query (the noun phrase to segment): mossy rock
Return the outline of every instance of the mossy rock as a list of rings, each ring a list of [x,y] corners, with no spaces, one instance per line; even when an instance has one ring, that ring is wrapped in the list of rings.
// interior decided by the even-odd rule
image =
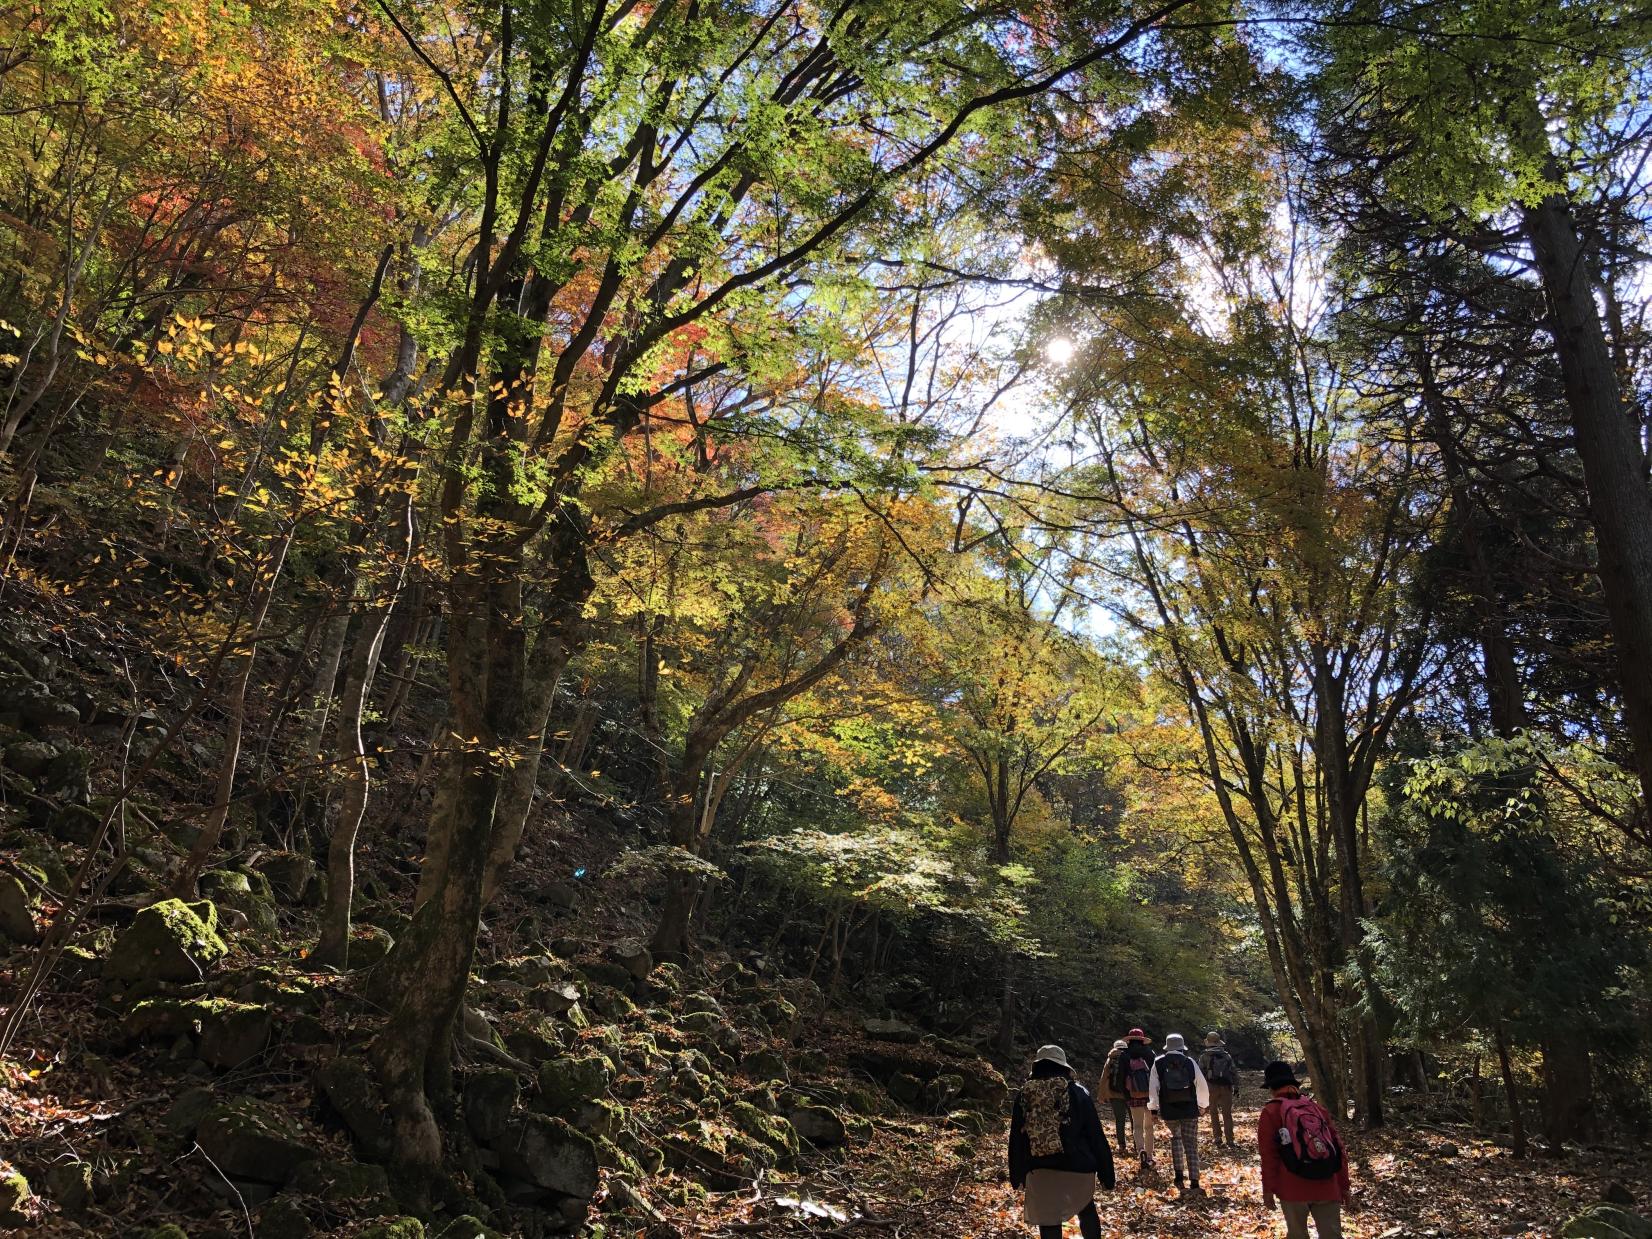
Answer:
[[[634,1014],[638,1009],[628,996],[618,989],[610,986],[597,984],[589,987],[584,1000],[594,1013],[604,1020],[622,1020]]]
[[[180,1226],[168,1223],[141,1233],[138,1239],[189,1239],[187,1232]]]
[[[221,906],[238,911],[245,915],[251,928],[261,934],[274,934],[279,927],[275,905],[268,883],[262,874],[235,870],[211,870],[201,876],[200,883],[201,890]]]
[[[418,1218],[404,1216],[386,1220],[375,1224],[360,1232],[356,1239],[425,1239],[426,1231],[422,1222]]]
[[[19,1225],[26,1219],[23,1210],[32,1195],[28,1181],[21,1171],[4,1160],[0,1158],[0,1225]]]
[[[179,1095],[159,1121],[162,1129],[175,1136],[186,1139],[192,1138],[203,1118],[217,1104],[217,1098],[209,1088],[195,1087],[186,1090]]]
[[[32,945],[39,940],[40,932],[34,917],[34,910],[40,902],[38,883],[44,884],[45,875],[31,866],[17,865],[18,870],[26,870],[33,882],[27,881],[17,873],[0,869],[0,940],[8,940],[23,945]]]
[[[176,898],[162,901],[141,910],[117,940],[106,969],[110,978],[123,981],[197,981],[229,952],[217,930],[217,912],[210,900],[187,904]]]
[[[1566,1223],[1559,1233],[1561,1239],[1652,1239],[1652,1220],[1614,1205],[1598,1205]]]
[[[389,1204],[391,1196],[388,1175],[382,1166],[356,1162],[317,1159],[300,1165],[294,1172],[287,1186],[290,1192],[314,1198],[336,1208],[352,1207],[364,1213],[378,1213]]]
[[[39,874],[46,887],[57,896],[66,896],[74,877],[55,847],[40,838],[33,838],[20,846],[18,860]]]
[[[386,1160],[390,1152],[390,1131],[378,1087],[366,1065],[357,1058],[342,1054],[321,1067],[316,1074],[316,1085],[331,1110],[344,1122],[365,1154],[376,1161]]]
[[[611,1139],[624,1129],[626,1113],[624,1107],[605,1099],[598,1099],[581,1104],[578,1109],[576,1126],[595,1137]]]
[[[271,854],[258,862],[257,868],[268,880],[273,896],[281,902],[312,907],[319,906],[323,901],[322,877],[314,860],[298,853],[280,852]]]
[[[258,1099],[243,1096],[214,1106],[202,1119],[196,1138],[203,1151],[225,1175],[270,1184],[285,1184],[300,1166],[320,1156],[304,1132],[282,1109]]]
[[[184,1035],[198,1035],[203,1023],[213,1010],[214,1001],[206,999],[183,999],[165,996],[144,999],[134,1004],[122,1019],[122,1029],[126,1036],[136,1040],[171,1039]]]
[[[614,1078],[614,1068],[605,1056],[592,1053],[550,1059],[541,1065],[539,1076],[541,1103],[548,1112],[555,1114],[572,1114],[582,1105],[602,1097]]]
[[[315,1227],[302,1204],[283,1194],[265,1203],[259,1213],[255,1239],[310,1239],[315,1233]]]
[[[380,963],[389,956],[395,945],[395,940],[390,931],[378,925],[358,925],[353,930],[348,941],[348,967],[350,971],[364,970]]]
[[[790,1110],[787,1117],[798,1136],[818,1148],[836,1147],[846,1143],[847,1131],[844,1121],[837,1112],[825,1106],[813,1105],[803,1105]]]
[[[595,1194],[599,1183],[596,1145],[590,1138],[559,1119],[537,1114],[515,1116],[508,1124],[502,1138],[495,1146],[502,1168],[509,1174],[541,1188],[586,1202]]]
[[[768,1147],[785,1162],[793,1161],[801,1151],[797,1132],[790,1122],[782,1116],[772,1115],[746,1101],[737,1101],[727,1109],[728,1118],[744,1133]]]
[[[741,1065],[745,1074],[754,1080],[782,1082],[787,1081],[790,1076],[789,1067],[784,1057],[775,1051],[764,1049],[746,1056]]]
[[[508,1239],[504,1232],[493,1229],[471,1215],[464,1215],[442,1225],[440,1229],[432,1233],[432,1239]]]
[[[45,1172],[44,1183],[46,1197],[68,1216],[78,1216],[91,1204],[93,1196],[93,1168],[90,1163],[78,1160],[67,1160],[53,1163]]]
[[[663,962],[655,965],[647,979],[649,987],[657,992],[668,995],[680,994],[684,988],[686,979],[685,974],[680,965],[672,962]]]
[[[227,1001],[216,1002],[202,1023],[198,1054],[201,1060],[212,1066],[227,1069],[239,1066],[260,1056],[272,1043],[274,1032],[274,1020],[267,1007]]]
[[[477,1140],[485,1144],[491,1143],[499,1138],[520,1097],[520,1081],[514,1072],[504,1069],[491,1069],[477,1072],[465,1082],[463,1098],[466,1123]]]

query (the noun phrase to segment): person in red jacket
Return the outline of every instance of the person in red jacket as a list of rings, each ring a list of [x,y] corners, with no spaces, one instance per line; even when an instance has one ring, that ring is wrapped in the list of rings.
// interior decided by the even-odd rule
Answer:
[[[1264,1084],[1274,1098],[1262,1109],[1258,1130],[1264,1206],[1271,1211],[1277,1201],[1286,1221],[1288,1239],[1309,1239],[1308,1220],[1312,1217],[1319,1239],[1342,1239],[1341,1212],[1351,1201],[1347,1153],[1329,1112],[1303,1094],[1290,1064],[1276,1060],[1265,1067]]]

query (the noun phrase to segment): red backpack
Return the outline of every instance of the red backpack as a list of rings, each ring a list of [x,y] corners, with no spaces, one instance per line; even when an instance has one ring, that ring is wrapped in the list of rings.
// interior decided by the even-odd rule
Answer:
[[[1343,1150],[1329,1114],[1316,1101],[1298,1096],[1280,1099],[1280,1124],[1276,1136],[1282,1161],[1290,1172],[1304,1179],[1323,1180],[1333,1178],[1343,1166]]]

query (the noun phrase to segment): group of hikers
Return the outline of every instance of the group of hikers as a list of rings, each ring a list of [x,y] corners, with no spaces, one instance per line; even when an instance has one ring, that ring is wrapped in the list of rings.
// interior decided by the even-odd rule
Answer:
[[[1200,1195],[1199,1117],[1208,1112],[1215,1146],[1234,1148],[1233,1103],[1239,1080],[1236,1062],[1218,1033],[1210,1032],[1198,1057],[1191,1055],[1182,1034],[1170,1033],[1157,1053],[1140,1027],[1114,1043],[1101,1072],[1096,1094],[1110,1105],[1120,1156],[1134,1156],[1145,1173],[1155,1169],[1155,1124],[1168,1128],[1175,1185],[1186,1195]],[[1116,1183],[1113,1155],[1091,1092],[1078,1082],[1062,1047],[1047,1044],[1039,1049],[1015,1104],[1009,1136],[1008,1163],[1011,1186],[1024,1193],[1025,1221],[1038,1228],[1040,1239],[1061,1239],[1063,1224],[1076,1216],[1084,1239],[1099,1239],[1101,1228],[1095,1197],[1097,1185],[1111,1191]],[[1303,1093],[1291,1064],[1276,1060],[1265,1067],[1263,1083],[1271,1097],[1262,1110],[1257,1131],[1264,1207],[1281,1209],[1288,1239],[1308,1239],[1310,1218],[1320,1239],[1342,1239],[1341,1211],[1350,1201],[1350,1177],[1343,1143],[1329,1112]]]

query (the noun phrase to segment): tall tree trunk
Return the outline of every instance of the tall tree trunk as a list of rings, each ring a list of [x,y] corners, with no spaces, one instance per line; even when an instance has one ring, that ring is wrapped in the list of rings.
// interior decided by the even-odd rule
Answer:
[[[1515,1159],[1524,1159],[1527,1153],[1526,1138],[1520,1102],[1504,1028],[1499,1023],[1495,1030],[1495,1040],[1501,1074],[1510,1115],[1512,1151]]]
[[[1542,1047],[1542,1113],[1545,1137],[1554,1152],[1558,1152],[1563,1144],[1576,1141],[1587,1135],[1594,1104],[1592,1065],[1585,1032],[1579,1029],[1558,1031],[1544,1040]]]
[[[1582,462],[1598,556],[1598,570],[1617,657],[1626,729],[1632,744],[1645,807],[1652,810],[1652,497],[1637,422],[1625,403],[1595,299],[1588,264],[1570,203],[1558,193],[1522,210],[1522,225],[1544,285],[1579,458]]]

